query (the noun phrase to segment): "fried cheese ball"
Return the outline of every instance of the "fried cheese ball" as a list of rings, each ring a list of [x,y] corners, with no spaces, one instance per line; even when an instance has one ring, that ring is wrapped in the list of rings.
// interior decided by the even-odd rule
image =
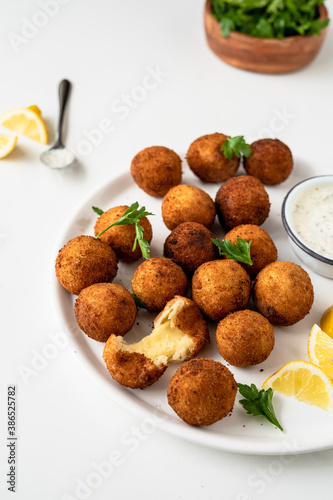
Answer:
[[[208,426],[226,417],[233,410],[237,389],[237,384],[232,374],[228,368],[219,362],[206,358],[200,358],[191,360],[184,363],[176,372],[171,379],[169,385],[167,393],[168,403],[178,416],[185,422],[191,425],[202,426]]]
[[[244,158],[244,167],[247,173],[248,174],[257,178],[265,185],[276,185],[286,180],[292,171],[293,165],[293,158],[289,147],[278,139],[261,139],[252,143],[251,146],[252,155],[248,158]]]
[[[225,141],[229,136],[219,133],[215,133],[202,136],[195,140],[190,146],[187,153],[187,161],[191,170],[197,176],[203,181],[213,183],[222,182],[234,176],[238,168],[240,160],[234,153],[230,161],[225,157],[224,152],[221,151],[221,147]]]
[[[164,245],[164,256],[173,260],[188,274],[193,274],[198,267],[205,262],[218,259],[219,251],[216,245],[213,244],[212,239],[214,236],[206,227],[201,224],[193,222],[186,222],[178,225],[169,235],[166,239]]]
[[[305,317],[309,312],[312,306],[314,298],[314,292],[310,277],[306,271],[300,266],[292,262],[278,261],[268,265],[259,272],[254,282],[253,291],[253,299],[258,311],[270,321],[273,325],[290,326],[296,323]]]
[[[60,284],[68,291],[73,294],[77,295],[85,288],[93,284],[101,282],[112,282],[116,275],[118,270],[118,263],[116,255],[113,249],[104,242],[91,236],[82,235],[74,238],[67,243],[59,252],[56,259],[55,269],[57,278]]]
[[[162,204],[162,214],[163,220],[167,228],[172,230],[181,223],[186,222],[195,222],[200,223],[210,229],[215,219],[216,211],[214,202],[206,192],[197,187],[185,184],[181,184],[170,189],[163,199]]]
[[[113,226],[98,238],[112,247],[115,252],[118,259],[124,262],[134,262],[143,256],[139,245],[137,243],[135,250],[132,250],[136,234],[136,229],[134,225],[130,224]],[[98,217],[95,224],[94,231],[95,236],[96,236],[109,226],[119,220],[129,208],[127,205],[111,208]],[[140,218],[140,225],[144,228],[143,235],[144,239],[150,243],[152,238],[152,227],[147,217]]]
[[[83,289],[76,300],[74,310],[76,321],[81,330],[93,339],[101,342],[105,342],[111,334],[124,336],[132,327],[137,314],[137,310],[135,302],[130,292],[122,286],[114,283],[98,283]]]
[[[247,175],[234,177],[225,182],[219,189],[216,195],[216,208],[219,220],[222,226],[226,229],[231,229],[242,224],[254,224],[259,226],[265,221],[269,214],[270,208],[270,204],[269,197],[262,183],[254,177]]]
[[[219,352],[224,359],[233,366],[242,367],[259,364],[267,359],[274,347],[275,340],[273,328],[269,321],[263,316],[257,312],[250,310],[242,310],[231,313],[219,322],[216,332],[216,341]]]
[[[128,344],[122,337],[110,336],[104,348],[103,358],[111,375],[117,382],[126,387],[143,389],[158,380],[167,368],[169,362],[178,362],[193,358],[209,340],[208,327],[201,314],[199,309],[193,301],[185,297],[177,296],[165,305],[165,307],[154,320],[154,328],[152,332],[135,344]]]
[[[151,385],[161,377],[167,368],[167,364],[157,364],[143,354],[136,352],[130,352],[123,349],[124,342],[121,337],[111,334],[104,347],[103,356],[107,368],[113,379],[123,386],[135,389],[143,389]]]
[[[192,279],[192,297],[203,313],[209,318],[214,321],[219,321],[231,312],[246,308],[250,299],[251,287],[251,281],[249,275],[237,261],[229,260],[217,260],[208,262],[201,265],[195,272]]]
[[[168,191],[172,187],[180,184],[182,175],[181,168],[181,158],[172,150],[162,146],[152,146],[145,149],[136,154],[131,163],[130,171],[134,180],[139,187],[148,194],[155,197],[163,197]]]
[[[176,295],[184,296],[187,291],[188,283],[187,278],[183,270],[174,262],[170,259],[163,257],[156,257],[143,261],[137,268],[132,278],[132,289],[134,293],[145,305],[148,311],[161,311],[170,300]]]
[[[237,244],[237,239],[240,238],[248,242],[252,241],[250,249],[250,255],[252,262],[252,266],[244,263],[240,263],[247,272],[252,280],[258,273],[258,272],[267,265],[277,260],[277,249],[273,241],[267,232],[263,229],[256,225],[250,224],[237,226],[224,235],[224,240],[228,240],[235,245]]]

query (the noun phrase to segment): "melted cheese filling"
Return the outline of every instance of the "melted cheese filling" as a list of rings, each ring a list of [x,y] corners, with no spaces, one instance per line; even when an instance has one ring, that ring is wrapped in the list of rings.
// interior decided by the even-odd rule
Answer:
[[[170,320],[167,319],[158,326],[154,328],[151,334],[134,344],[128,344],[122,339],[122,350],[129,352],[135,352],[143,354],[154,362],[158,366],[165,364],[169,361],[179,362],[185,359],[194,348],[194,343],[192,337],[177,328],[172,328],[170,325]]]

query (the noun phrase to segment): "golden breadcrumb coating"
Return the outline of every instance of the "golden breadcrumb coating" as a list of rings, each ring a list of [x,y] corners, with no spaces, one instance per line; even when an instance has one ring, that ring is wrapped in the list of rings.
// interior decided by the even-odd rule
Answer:
[[[137,185],[144,191],[151,196],[160,197],[164,196],[168,191],[172,187],[180,184],[182,175],[181,168],[181,158],[172,150],[162,146],[152,146],[145,149],[136,154],[132,161],[130,170],[133,178]]]
[[[136,245],[136,248],[133,252],[133,246],[136,235],[135,225],[129,224],[112,227],[102,234],[99,239],[103,241],[113,248],[119,260],[125,262],[133,262],[142,257],[142,253],[139,244]],[[123,206],[114,207],[103,213],[96,221],[94,231],[95,237],[105,229],[120,219],[129,208],[126,204]],[[140,218],[140,225],[144,228],[143,235],[144,239],[150,243],[152,239],[152,227],[147,217]]]
[[[250,256],[252,261],[252,265],[241,263],[242,267],[247,271],[252,280],[258,273],[258,272],[267,265],[277,260],[277,249],[269,234],[262,228],[253,224],[246,224],[237,226],[224,235],[224,239],[228,240],[235,245],[237,244],[237,239],[240,238],[248,242],[252,241],[250,249]]]
[[[122,349],[122,337],[111,335],[104,346],[103,357],[107,368],[113,378],[120,384],[126,387],[137,389],[144,389],[158,380],[167,368],[166,364],[157,365],[143,354],[135,352],[129,352]]]
[[[230,179],[223,184],[219,189],[216,195],[216,208],[219,220],[222,226],[227,229],[231,229],[242,224],[252,224],[261,225],[267,219],[270,209],[270,204],[269,197],[262,183],[254,177],[247,175],[242,175]]]
[[[251,281],[249,276],[239,263],[233,260],[215,260],[203,264],[195,271],[192,281],[192,297],[204,314],[214,321],[219,321],[231,312],[246,308],[250,299],[251,289]]]
[[[194,174],[198,176],[202,181],[215,183],[224,181],[234,176],[239,166],[240,161],[234,153],[232,157],[229,161],[221,150],[221,147],[225,141],[229,136],[219,133],[213,133],[200,137],[193,142],[190,146],[187,153],[187,160],[190,167]]]
[[[132,289],[134,293],[145,305],[148,311],[160,311],[165,307],[166,303],[176,295],[186,295],[188,284],[187,278],[183,270],[174,262],[170,259],[163,257],[155,257],[141,263],[136,270],[132,278]]]
[[[186,184],[181,184],[171,189],[164,197],[162,203],[162,214],[163,220],[168,229],[172,230],[178,225],[184,222],[196,222],[201,224],[208,228],[210,228],[215,220],[216,212],[214,201],[212,199],[207,193],[198,187]]]
[[[119,383],[127,387],[143,389],[157,380],[164,372],[169,362],[178,362],[190,359],[197,355],[198,353],[209,340],[208,327],[195,303],[188,298],[177,296],[168,303],[155,319],[153,332],[134,344],[128,344],[122,337],[110,336],[105,347],[103,357],[111,376]]]
[[[254,282],[253,291],[253,299],[258,311],[268,319],[273,325],[290,326],[296,323],[305,317],[309,312],[312,306],[314,298],[314,292],[311,280],[307,272],[300,266],[292,262],[278,261],[268,265],[259,272]]]
[[[76,300],[74,310],[76,321],[81,330],[90,337],[101,342],[105,342],[111,334],[118,335],[124,335],[132,328],[137,314],[137,310],[135,302],[130,292],[122,286],[114,283],[99,283],[90,286],[82,290]]]
[[[242,367],[254,365],[261,363],[267,359],[274,347],[275,341],[273,327],[266,318],[257,312],[250,310],[242,310],[231,313],[219,322],[216,332],[216,341],[219,352],[224,359],[233,366]]]
[[[60,250],[56,259],[55,269],[57,278],[60,284],[71,293],[77,295],[85,288],[93,284],[101,282],[112,282],[117,273],[118,267],[118,263],[116,255],[113,249],[105,243],[91,236],[82,235],[72,239]]]
[[[167,395],[169,404],[181,419],[190,425],[205,426],[211,425],[225,417],[232,411],[234,404],[237,391],[237,384],[232,374],[228,368],[220,363],[211,359],[203,358],[190,360],[184,363],[176,372],[171,379],[169,385]]]
[[[193,274],[198,267],[205,262],[217,259],[219,255],[219,251],[216,245],[213,244],[212,239],[214,236],[206,227],[201,224],[193,222],[187,222],[178,225],[169,235],[166,239],[164,245],[164,256],[174,260],[188,274]]]
[[[247,173],[248,174],[257,178],[265,185],[276,185],[286,180],[289,176],[293,167],[293,158],[289,147],[278,139],[261,139],[252,143],[251,146],[252,155],[248,158],[244,158],[244,167]]]

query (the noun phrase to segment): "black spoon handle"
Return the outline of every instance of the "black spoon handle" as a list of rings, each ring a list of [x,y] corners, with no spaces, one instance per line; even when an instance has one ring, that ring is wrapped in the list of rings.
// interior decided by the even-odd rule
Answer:
[[[64,115],[71,87],[71,83],[67,80],[65,79],[60,82],[59,87],[59,105],[60,109],[59,112],[58,133],[57,140],[57,144],[62,145],[63,145],[62,140],[62,131]]]

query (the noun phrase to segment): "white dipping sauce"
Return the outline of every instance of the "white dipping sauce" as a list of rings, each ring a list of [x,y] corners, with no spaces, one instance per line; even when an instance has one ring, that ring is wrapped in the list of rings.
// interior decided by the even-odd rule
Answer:
[[[305,244],[318,253],[329,258],[333,258],[333,184],[329,184],[310,188],[301,193],[296,199],[292,211],[292,223],[299,236]]]
[[[41,155],[41,159],[44,164],[52,168],[63,168],[69,166],[74,163],[75,157],[73,153],[69,150],[65,148],[58,149],[51,149],[46,151]]]

